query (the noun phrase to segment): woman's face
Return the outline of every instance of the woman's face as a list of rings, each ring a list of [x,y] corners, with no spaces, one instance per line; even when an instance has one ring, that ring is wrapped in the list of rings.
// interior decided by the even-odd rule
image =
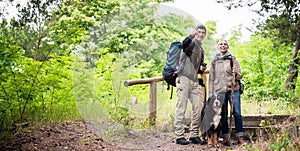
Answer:
[[[225,40],[223,40],[219,42],[218,45],[218,46],[220,53],[224,54],[228,51],[229,47],[227,41]]]

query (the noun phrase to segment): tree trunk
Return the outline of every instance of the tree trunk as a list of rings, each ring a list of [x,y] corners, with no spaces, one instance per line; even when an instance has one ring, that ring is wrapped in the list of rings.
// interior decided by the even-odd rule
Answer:
[[[298,72],[299,60],[300,57],[297,57],[299,52],[300,52],[300,20],[298,20],[298,26],[296,32],[296,40],[293,51],[292,58],[293,62],[292,63],[289,67],[288,73],[288,77],[286,81],[285,88],[285,89],[290,90],[295,90],[296,86],[296,81],[298,76]]]
[[[298,38],[299,40],[296,41],[293,52],[292,57],[293,62],[289,67],[288,74],[289,74],[287,79],[286,82],[285,89],[290,90],[295,90],[296,86],[296,82],[295,82],[298,76],[299,57],[297,57],[298,55],[298,53],[300,49],[300,43],[299,43],[300,38]]]

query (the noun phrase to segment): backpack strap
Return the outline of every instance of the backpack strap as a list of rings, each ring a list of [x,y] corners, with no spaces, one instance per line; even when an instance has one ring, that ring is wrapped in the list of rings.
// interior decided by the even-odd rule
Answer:
[[[167,90],[171,89],[170,88],[170,84],[168,82],[167,84]]]
[[[235,60],[235,57],[233,56],[231,56],[227,59],[230,59],[230,64],[232,70],[233,67],[233,60]],[[237,81],[239,81],[238,79]]]
[[[172,85],[171,90],[170,99],[172,99],[173,90],[173,86]]]
[[[170,86],[170,84],[167,84],[167,91],[168,89],[169,91],[171,86],[171,89],[170,99],[172,99],[173,90],[173,86],[172,85]]]
[[[236,58],[234,56],[230,56],[229,60],[230,58],[230,64],[232,70],[233,67],[233,60]],[[235,79],[238,83],[241,88],[241,81],[236,79]]]
[[[234,56],[231,56],[229,57],[230,61],[230,65],[232,69],[233,67],[233,60],[236,58]]]
[[[212,64],[214,71],[213,78],[215,81],[216,74],[215,76],[215,72],[216,60],[214,60],[213,59]]]

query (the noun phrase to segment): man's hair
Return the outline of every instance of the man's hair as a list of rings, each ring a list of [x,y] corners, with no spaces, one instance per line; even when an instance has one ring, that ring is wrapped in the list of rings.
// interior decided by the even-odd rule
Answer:
[[[202,24],[198,24],[196,27],[196,29],[201,29],[205,30],[205,33],[207,33],[206,27]]]

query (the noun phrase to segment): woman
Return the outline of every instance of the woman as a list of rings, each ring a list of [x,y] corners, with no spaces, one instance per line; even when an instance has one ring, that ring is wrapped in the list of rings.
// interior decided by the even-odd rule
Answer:
[[[241,112],[240,95],[238,80],[242,79],[241,69],[238,60],[234,57],[233,57],[229,51],[229,46],[227,40],[220,40],[218,44],[219,53],[216,54],[215,58],[212,62],[210,69],[209,82],[209,90],[208,95],[211,96],[218,93],[225,93],[225,97],[221,115],[222,128],[223,140],[222,144],[225,145],[230,146],[230,141],[228,138],[228,102],[233,99],[233,114],[235,123],[236,135],[238,139],[238,143],[244,145],[245,143],[243,135],[243,124]]]

